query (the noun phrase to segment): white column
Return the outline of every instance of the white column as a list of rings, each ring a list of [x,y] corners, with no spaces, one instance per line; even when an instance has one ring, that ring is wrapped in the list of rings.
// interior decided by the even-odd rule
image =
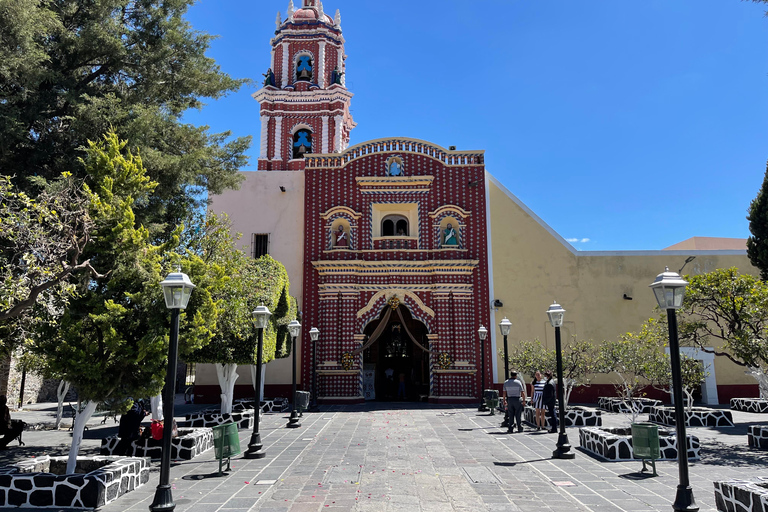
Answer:
[[[337,49],[337,61],[338,61],[337,65],[339,73],[344,71],[343,61],[344,47],[342,46]],[[341,86],[345,86],[346,82],[345,81],[345,74],[342,74],[341,79]]]
[[[322,116],[322,140],[321,153],[325,154],[329,153],[328,143],[329,143],[329,116]]]
[[[289,85],[289,43],[285,42],[282,45],[282,78],[281,87],[284,88]]]
[[[259,159],[267,159],[267,149],[268,129],[269,117],[263,113],[261,116],[261,121],[260,152]]]
[[[271,51],[271,57],[270,66],[274,73],[275,67],[275,48],[273,47]]]
[[[275,143],[274,156],[274,160],[282,160],[281,150],[282,148],[282,118],[283,117],[279,116],[275,118],[275,138],[274,136]]]
[[[322,40],[319,44],[319,50],[318,61],[316,66],[317,82],[320,88],[323,89],[325,88],[325,52],[326,42]]]
[[[334,144],[334,153],[340,153],[342,150],[342,142],[343,120],[343,115],[338,115],[334,117],[334,127],[335,131]]]

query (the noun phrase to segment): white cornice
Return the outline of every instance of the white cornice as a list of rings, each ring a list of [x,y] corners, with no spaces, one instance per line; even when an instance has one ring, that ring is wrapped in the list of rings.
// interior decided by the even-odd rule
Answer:
[[[338,101],[345,102],[350,101],[354,94],[343,88],[339,87],[331,89],[319,89],[308,91],[288,91],[269,86],[261,89],[252,94],[253,98],[260,103],[273,103],[280,102],[294,104],[304,104],[330,102],[334,102]]]

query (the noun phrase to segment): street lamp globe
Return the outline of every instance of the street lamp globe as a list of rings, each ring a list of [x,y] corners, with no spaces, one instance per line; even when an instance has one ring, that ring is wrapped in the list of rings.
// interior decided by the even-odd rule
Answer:
[[[252,313],[253,321],[254,326],[258,329],[262,329],[266,328],[268,320],[271,315],[271,313],[267,307],[262,304],[255,309]]]
[[[668,309],[679,309],[682,305],[686,287],[688,283],[676,272],[669,271],[668,267],[665,267],[665,271],[657,276],[653,283],[649,285],[653,291],[660,308],[665,310]]]
[[[562,327],[564,316],[565,310],[556,302],[554,302],[547,311],[547,313],[550,322],[553,327]]]
[[[319,337],[320,331],[316,327],[312,327],[309,332],[311,341],[317,341]]]
[[[508,336],[510,332],[512,324],[507,317],[503,317],[505,318],[499,323],[499,327],[502,335],[504,336]]]
[[[479,339],[482,341],[485,341],[487,337],[488,333],[488,331],[482,324],[478,330]],[[509,331],[508,329],[507,334]]]
[[[301,325],[298,321],[294,319],[289,323],[287,327],[291,337],[293,338],[298,337],[299,333],[300,333]]]
[[[159,284],[162,286],[167,309],[186,309],[192,290],[196,287],[190,280],[187,274],[180,272],[172,272]]]

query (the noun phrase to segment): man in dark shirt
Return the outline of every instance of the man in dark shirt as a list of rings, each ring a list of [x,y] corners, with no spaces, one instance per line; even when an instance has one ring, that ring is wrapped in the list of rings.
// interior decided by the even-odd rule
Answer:
[[[516,371],[511,371],[509,379],[503,384],[503,395],[506,406],[506,413],[508,428],[508,432],[514,432],[514,426],[516,422],[518,432],[523,432],[522,419],[522,415],[523,405],[526,397],[524,384],[518,379]]]

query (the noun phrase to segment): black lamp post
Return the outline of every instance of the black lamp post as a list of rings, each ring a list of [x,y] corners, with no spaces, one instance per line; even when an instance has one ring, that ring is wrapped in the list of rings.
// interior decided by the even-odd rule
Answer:
[[[292,411],[286,427],[291,428],[297,428],[301,426],[298,414],[296,400],[296,340],[299,334],[302,325],[296,320],[292,320],[288,326],[289,333],[292,338]]]
[[[176,383],[176,372],[178,352],[179,310],[186,308],[192,291],[195,287],[186,274],[179,272],[169,273],[165,280],[160,283],[163,289],[166,307],[171,310],[171,328],[165,387],[164,405],[163,410],[165,425],[163,431],[161,459],[160,478],[153,501],[149,508],[153,512],[169,512],[175,509],[170,482],[170,463],[171,453],[172,427],[174,416],[174,398]]]
[[[502,385],[509,377],[508,349],[508,345],[507,338],[510,332],[512,324],[507,317],[504,317],[502,321],[499,323],[499,327],[504,340],[504,376],[502,380]],[[508,414],[505,414],[505,418],[501,425],[503,427],[508,427]]]
[[[311,402],[309,410],[311,412],[319,412],[319,408],[317,402],[317,370],[316,368],[317,364],[316,360],[317,348],[317,342],[319,338],[320,331],[316,327],[312,327],[309,332],[312,343],[313,352],[312,353],[312,387],[311,391],[312,393]]]
[[[575,454],[571,451],[571,446],[568,439],[565,426],[565,413],[564,390],[562,362],[562,357],[561,336],[560,329],[562,325],[565,311],[559,304],[555,302],[548,308],[547,313],[551,324],[555,329],[556,351],[557,377],[558,381],[557,386],[557,394],[559,418],[559,432],[557,444],[557,448],[553,453],[553,458],[570,459],[574,458]]]
[[[248,459],[256,459],[265,457],[266,453],[261,442],[259,429],[261,406],[261,384],[263,347],[263,332],[267,325],[268,320],[271,314],[267,307],[262,304],[255,309],[252,314],[253,318],[253,322],[258,331],[258,338],[256,368],[256,383],[254,413],[254,427],[248,447],[243,456]]]
[[[681,307],[685,293],[685,288],[688,283],[680,277],[679,273],[671,272],[665,267],[665,272],[659,274],[650,286],[653,290],[660,308],[666,310],[668,319],[670,357],[677,438],[677,447],[679,471],[679,480],[673,510],[692,512],[698,511],[689,481],[688,466],[687,442],[682,384],[676,310]]]
[[[480,397],[480,401],[478,409],[479,412],[484,412],[488,410],[484,400],[485,378],[485,360],[484,351],[485,341],[489,332],[487,330],[482,324],[478,330],[478,335],[480,340],[481,354],[481,366]]]

